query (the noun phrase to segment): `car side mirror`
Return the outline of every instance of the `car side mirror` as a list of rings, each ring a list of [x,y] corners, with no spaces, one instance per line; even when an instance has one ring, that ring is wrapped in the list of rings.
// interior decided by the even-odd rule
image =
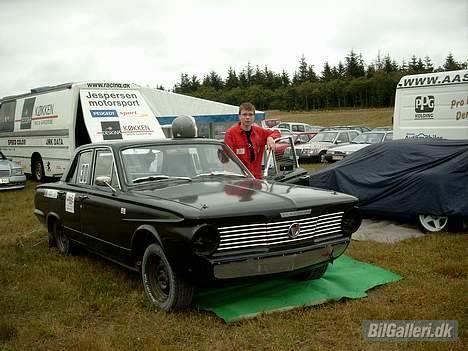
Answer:
[[[97,178],[96,176],[95,184],[98,186],[109,186],[111,181],[111,177],[107,176],[98,176]]]

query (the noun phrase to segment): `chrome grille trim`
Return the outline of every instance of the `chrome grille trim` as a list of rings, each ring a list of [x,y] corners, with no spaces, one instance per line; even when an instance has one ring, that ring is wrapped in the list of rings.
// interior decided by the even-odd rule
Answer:
[[[342,236],[341,222],[344,212],[334,212],[313,217],[301,218],[294,220],[291,219],[269,223],[262,223],[233,226],[217,227],[220,234],[220,243],[217,251],[223,251],[237,249],[257,247],[273,246],[286,243],[292,243],[314,239],[314,240],[321,241]],[[290,238],[288,235],[288,229],[292,223],[297,223],[301,224],[301,231],[297,238]]]
[[[10,170],[0,170],[0,177],[9,177],[10,175]]]

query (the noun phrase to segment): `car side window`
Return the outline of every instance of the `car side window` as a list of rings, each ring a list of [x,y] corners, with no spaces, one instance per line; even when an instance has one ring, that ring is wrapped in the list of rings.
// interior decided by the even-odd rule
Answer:
[[[82,184],[88,184],[89,177],[91,169],[92,151],[86,151],[81,153],[77,156],[78,160],[72,175],[67,179],[67,183]]]
[[[296,128],[297,126],[297,131],[300,132],[305,132],[305,129],[303,125],[297,125]]]
[[[384,139],[384,141],[391,141],[393,139],[393,135],[392,133],[388,133],[388,135],[387,133]]]
[[[343,132],[339,134],[338,141],[339,139],[342,143],[346,142],[350,142],[349,141],[348,133],[347,132]]]
[[[116,177],[114,164],[112,152],[109,150],[98,150],[96,156],[95,171],[93,184],[96,185],[96,181],[97,177],[104,176],[112,178],[110,183],[113,187],[118,186],[117,177]]]
[[[352,140],[360,134],[356,132],[349,132],[350,140]]]

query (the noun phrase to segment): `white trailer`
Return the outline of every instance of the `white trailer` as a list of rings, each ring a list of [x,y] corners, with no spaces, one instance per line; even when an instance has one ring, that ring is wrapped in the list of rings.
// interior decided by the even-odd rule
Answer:
[[[468,139],[468,70],[455,71],[403,76],[396,89],[395,107],[393,118],[393,139],[416,138],[459,139]]]
[[[57,86],[34,89],[29,93],[0,99],[0,150],[9,158],[19,163],[25,173],[31,173],[36,180],[41,181],[46,177],[56,177],[62,175],[68,166],[76,147],[87,143],[117,139],[164,138],[164,134],[155,115],[142,94],[142,88],[136,84],[105,82],[65,83]]]

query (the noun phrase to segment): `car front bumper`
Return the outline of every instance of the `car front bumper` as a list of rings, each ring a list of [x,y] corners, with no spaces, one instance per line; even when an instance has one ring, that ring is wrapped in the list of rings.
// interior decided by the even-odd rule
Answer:
[[[1,178],[0,181],[0,191],[3,190],[9,190],[20,189],[24,188],[26,180],[26,176],[23,174],[24,175],[14,176],[10,176],[5,178]]]
[[[242,259],[226,261],[222,260],[212,261],[214,278],[219,279],[230,279],[265,275],[300,271],[306,268],[316,266],[320,264],[332,261],[340,256],[346,249],[349,244],[350,238],[344,238],[325,244],[315,245],[298,250],[290,251],[285,251],[270,253]]]

